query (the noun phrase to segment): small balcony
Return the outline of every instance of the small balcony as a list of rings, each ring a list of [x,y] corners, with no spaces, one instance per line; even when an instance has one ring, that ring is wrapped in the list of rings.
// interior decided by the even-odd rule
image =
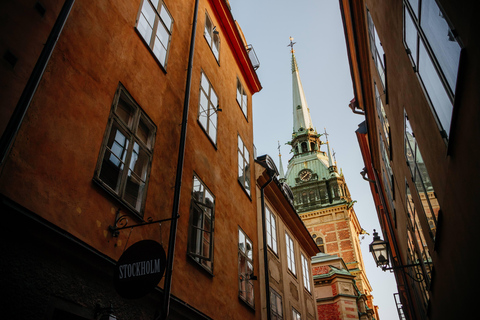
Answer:
[[[260,64],[260,63],[256,54],[254,50],[252,45],[248,45],[246,49],[253,67],[255,71],[256,70],[259,68]]]

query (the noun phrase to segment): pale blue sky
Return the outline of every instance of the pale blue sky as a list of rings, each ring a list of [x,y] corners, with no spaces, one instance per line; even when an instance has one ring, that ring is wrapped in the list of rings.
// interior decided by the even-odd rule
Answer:
[[[331,147],[335,151],[339,169],[342,167],[352,198],[357,201],[354,207],[361,226],[371,234],[365,237],[361,243],[366,272],[373,290],[374,303],[379,306],[380,320],[398,319],[393,295],[397,290],[393,274],[375,267],[372,257],[368,250],[368,244],[372,242],[373,229],[380,230],[377,216],[368,184],[359,174],[364,166],[355,134],[358,124],[364,120],[364,116],[353,114],[348,105],[353,96],[353,91],[338,0],[230,0],[233,15],[240,25],[248,44],[252,44],[260,62],[260,68],[256,71],[264,88],[253,97],[253,106],[254,139],[258,155],[269,154],[278,163],[278,142],[280,140],[283,166],[286,173],[288,160],[291,156],[289,146],[284,144],[291,139],[293,122],[291,56],[289,45],[289,36],[293,37],[296,43],[294,47],[302,83],[310,111],[313,124],[320,134],[326,128]]]

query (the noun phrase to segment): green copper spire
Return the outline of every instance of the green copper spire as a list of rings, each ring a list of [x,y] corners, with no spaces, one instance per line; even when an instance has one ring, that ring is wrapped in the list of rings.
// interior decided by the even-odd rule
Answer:
[[[305,96],[298,69],[296,58],[294,54],[293,45],[295,44],[292,37],[290,37],[290,44],[292,56],[292,84],[293,92],[292,90],[293,98],[293,134],[303,133],[308,130],[313,128],[309,110]]]

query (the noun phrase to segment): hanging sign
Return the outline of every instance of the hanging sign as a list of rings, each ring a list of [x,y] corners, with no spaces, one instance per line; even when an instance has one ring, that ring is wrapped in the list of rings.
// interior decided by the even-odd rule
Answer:
[[[125,298],[133,299],[142,297],[154,289],[158,284],[163,276],[166,265],[166,255],[162,245],[153,240],[142,240],[132,245],[122,254],[117,263],[114,273],[114,286],[118,294]]]

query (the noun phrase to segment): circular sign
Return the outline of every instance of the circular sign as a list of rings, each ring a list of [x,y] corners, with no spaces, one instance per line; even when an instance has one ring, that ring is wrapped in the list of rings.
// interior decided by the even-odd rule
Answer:
[[[163,276],[166,265],[166,255],[162,245],[153,240],[143,240],[133,244],[122,254],[117,263],[114,273],[114,286],[118,294],[124,298],[133,299],[142,297],[154,289],[158,284]]]

